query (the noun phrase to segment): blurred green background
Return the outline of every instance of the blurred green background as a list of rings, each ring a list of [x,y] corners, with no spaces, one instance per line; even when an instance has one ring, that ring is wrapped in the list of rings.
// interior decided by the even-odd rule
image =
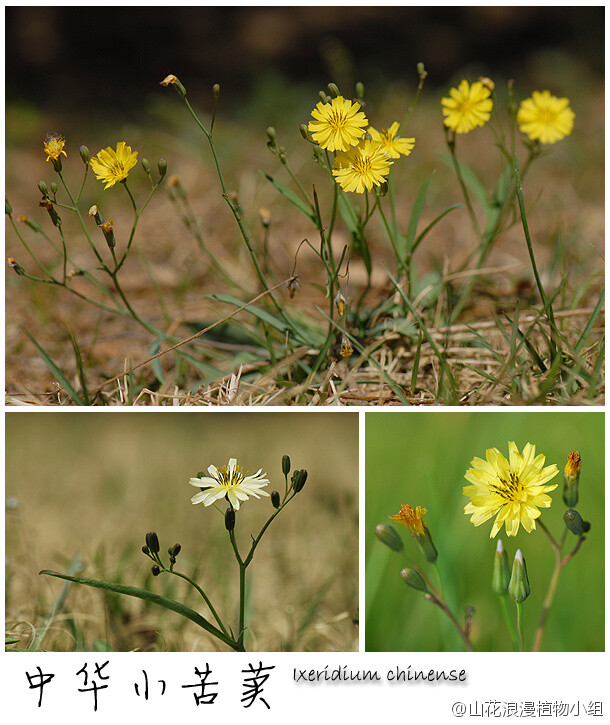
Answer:
[[[233,456],[251,474],[262,468],[271,480],[267,490],[283,490],[282,454],[290,455],[293,467],[309,470],[305,488],[268,527],[248,571],[249,650],[351,651],[358,648],[358,415],[349,413],[322,414],[206,412],[166,413],[14,413],[6,415],[6,597],[7,625],[23,635],[20,646],[27,646],[32,629],[41,625],[62,587],[61,581],[37,575],[42,568],[65,572],[76,552],[84,560],[83,576],[133,584],[179,599],[204,614],[207,609],[184,582],[168,575],[151,578],[151,562],[141,551],[146,531],[157,531],[163,552],[178,541],[182,546],[177,568],[203,586],[221,615],[234,627],[238,609],[238,570],[221,516],[213,507],[193,506],[189,500],[196,491],[188,479],[212,464],[222,466]],[[91,649],[97,639],[120,651],[135,649],[181,651],[216,649],[217,642],[180,616],[123,596],[119,601],[82,586],[72,586],[64,609],[43,643],[43,649]],[[237,514],[236,539],[243,553],[273,511],[269,498],[247,500]]]
[[[439,554],[437,562],[443,578],[446,599],[461,621],[464,605],[475,606],[472,642],[479,651],[512,650],[511,640],[496,596],[490,588],[496,539],[501,537],[511,563],[517,548],[522,549],[528,569],[531,594],[524,604],[525,648],[529,650],[555,559],[550,544],[539,527],[529,535],[521,527],[517,537],[506,537],[504,528],[493,541],[489,536],[493,520],[475,528],[462,510],[468,500],[461,492],[467,482],[463,476],[474,456],[485,457],[485,449],[495,447],[508,457],[508,441],[514,440],[521,452],[527,441],[535,445],[537,453],[546,454],[546,466],[556,462],[559,469],[551,509],[543,509],[542,519],[557,539],[563,528],[562,474],[569,452],[579,450],[582,460],[579,501],[576,508],[591,525],[591,531],[575,558],[564,567],[541,647],[547,651],[604,651],[604,417],[603,413],[557,412],[366,413],[366,651],[462,651],[463,645],[440,610],[424,600],[422,595],[406,586],[399,574],[406,561],[378,541],[373,530],[378,523],[391,524],[401,534],[408,554],[436,581],[432,567],[423,561],[409,530],[389,520],[387,516],[397,513],[402,503],[428,508],[425,518]],[[569,533],[565,550],[569,552],[578,540]]]

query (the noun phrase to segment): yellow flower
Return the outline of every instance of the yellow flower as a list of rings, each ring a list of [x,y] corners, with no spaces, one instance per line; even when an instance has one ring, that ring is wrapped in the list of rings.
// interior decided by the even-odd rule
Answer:
[[[97,178],[103,181],[106,185],[104,189],[111,187],[118,182],[126,179],[129,171],[137,162],[137,158],[138,152],[132,152],[130,147],[125,145],[125,141],[118,142],[116,152],[111,147],[101,150],[96,157],[91,159],[90,164]]]
[[[465,134],[479,126],[483,126],[490,118],[493,103],[490,97],[491,91],[480,80],[470,85],[466,80],[462,80],[457,88],[451,88],[449,92],[450,97],[441,99],[443,116],[445,114],[444,124],[458,134]]]
[[[58,136],[50,135],[44,142],[44,151],[47,155],[47,162],[50,160],[57,161],[62,153],[66,158],[67,155],[63,148],[65,144],[65,140]]]
[[[572,130],[575,115],[569,106],[569,99],[555,97],[547,90],[541,92],[534,91],[531,97],[521,102],[517,115],[517,122],[522,133],[526,134],[532,141],[538,141],[543,144],[552,144],[570,134]]]
[[[472,500],[464,508],[464,513],[471,516],[471,523],[478,526],[497,514],[489,537],[494,538],[504,524],[508,536],[516,536],[520,525],[529,533],[536,528],[535,520],[540,516],[540,508],[549,508],[553,500],[545,493],[556,489],[558,484],[544,485],[558,473],[556,464],[544,468],[545,456],[541,454],[536,457],[534,444],[526,443],[522,455],[514,442],[508,442],[509,461],[496,448],[486,449],[486,460],[476,457],[471,462],[471,467],[464,476],[472,485],[463,488],[463,494]]]
[[[376,141],[362,140],[359,144],[346,152],[337,154],[334,161],[334,168],[332,173],[345,191],[353,191],[364,194],[365,188],[370,191],[374,185],[379,185],[385,181],[385,177],[389,174],[390,166],[393,162],[389,160],[388,155]]]
[[[400,511],[395,515],[388,517],[397,523],[407,527],[412,534],[423,534],[424,532],[425,523],[423,520],[423,516],[427,513],[427,509],[420,506],[417,506],[415,510],[409,505],[401,504]]]
[[[415,138],[401,138],[396,136],[399,129],[399,122],[394,122],[388,129],[384,129],[380,132],[371,127],[368,130],[372,140],[380,144],[383,150],[385,150],[391,158],[399,158],[401,154],[408,156],[415,145]]]
[[[366,116],[360,109],[360,103],[345,100],[342,96],[338,96],[329,103],[319,102],[311,113],[314,120],[309,122],[308,129],[312,134],[313,139],[324,149],[332,151],[345,151],[357,144],[359,139],[364,135],[364,128],[368,123]]]

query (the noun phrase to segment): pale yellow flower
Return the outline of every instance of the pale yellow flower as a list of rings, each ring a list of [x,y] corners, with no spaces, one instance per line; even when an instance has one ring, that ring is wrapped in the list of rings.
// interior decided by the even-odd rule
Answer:
[[[126,179],[131,168],[135,167],[137,160],[138,152],[132,152],[131,147],[126,146],[125,142],[121,141],[117,145],[116,151],[110,147],[102,150],[96,156],[91,159],[90,164],[97,178],[106,184],[104,189],[111,187],[118,182]]]
[[[478,126],[482,126],[489,120],[493,104],[490,89],[478,80],[471,85],[466,80],[462,80],[457,88],[451,88],[449,92],[450,97],[445,97],[441,101],[443,115],[445,115],[444,124],[458,134],[466,134]]]
[[[269,483],[265,473],[261,474],[261,468],[255,474],[248,476],[244,474],[242,467],[238,465],[236,458],[231,458],[227,465],[219,469],[212,465],[207,468],[209,476],[192,477],[189,482],[193,486],[204,489],[190,498],[193,504],[203,503],[206,507],[211,505],[216,501],[226,497],[235,510],[240,509],[240,502],[247,501],[250,495],[258,498],[270,495],[261,489]]]
[[[345,99],[341,96],[337,96],[329,103],[319,102],[311,113],[314,120],[309,122],[308,129],[311,133],[314,140],[322,148],[331,151],[345,151],[356,144],[363,137],[368,121],[365,115],[360,109],[360,104]]]
[[[406,156],[410,154],[415,144],[415,138],[406,138],[396,137],[399,129],[399,124],[396,120],[389,128],[384,129],[380,132],[371,127],[367,130],[372,140],[380,144],[381,148],[387,152],[390,158],[399,158],[401,154]]]
[[[345,191],[360,193],[364,193],[365,189],[370,191],[374,185],[379,185],[386,181],[385,177],[389,174],[391,162],[386,153],[376,141],[362,140],[358,145],[345,152],[336,155],[332,172],[338,182]]]
[[[552,144],[570,134],[573,128],[574,119],[575,115],[569,106],[569,99],[555,97],[547,90],[541,92],[534,91],[531,97],[521,102],[517,115],[517,122],[521,131],[534,141],[538,141],[543,144]]]
[[[522,455],[514,442],[508,442],[509,461],[496,448],[486,449],[486,460],[476,457],[471,462],[471,468],[466,471],[465,478],[472,484],[463,488],[463,494],[472,500],[464,508],[465,513],[471,516],[471,523],[478,526],[496,515],[489,538],[494,538],[504,524],[508,536],[516,536],[520,525],[529,533],[537,527],[535,521],[540,515],[540,508],[549,508],[553,500],[546,493],[557,488],[557,484],[544,485],[559,473],[556,464],[544,467],[545,456],[541,454],[536,457],[534,444],[526,443]]]

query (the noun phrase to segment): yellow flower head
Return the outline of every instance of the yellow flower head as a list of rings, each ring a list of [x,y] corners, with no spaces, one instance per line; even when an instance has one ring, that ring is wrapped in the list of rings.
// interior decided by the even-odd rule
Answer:
[[[370,191],[374,185],[381,185],[389,173],[391,162],[387,154],[377,142],[363,139],[358,145],[345,152],[337,154],[334,161],[334,167],[332,173],[345,191],[352,191],[363,194],[366,189]]]
[[[400,511],[395,515],[388,517],[397,523],[407,527],[412,534],[423,534],[425,531],[425,523],[423,520],[423,516],[427,513],[427,509],[420,506],[417,506],[415,510],[409,505],[401,505]]]
[[[47,155],[47,162],[50,160],[57,161],[62,153],[66,157],[68,156],[64,150],[65,140],[58,136],[50,134],[44,142],[44,151]]]
[[[538,141],[543,144],[552,144],[570,134],[572,130],[575,115],[569,106],[569,99],[555,97],[547,90],[541,92],[534,91],[531,97],[521,102],[517,115],[517,122],[522,133],[526,134],[532,141]]]
[[[450,97],[441,99],[442,111],[445,117],[444,124],[458,134],[466,134],[478,126],[483,126],[490,118],[493,102],[490,97],[491,93],[490,89],[480,81],[474,82],[471,86],[466,80],[462,80],[457,88],[451,88],[449,92]]]
[[[90,164],[97,178],[106,184],[104,189],[111,187],[118,182],[126,179],[129,171],[137,162],[137,158],[138,152],[132,152],[130,147],[125,145],[125,141],[118,142],[116,151],[109,147],[100,151],[97,155],[91,159]]]
[[[329,103],[319,102],[311,113],[314,120],[309,122],[308,129],[311,133],[313,138],[322,148],[331,151],[345,151],[357,144],[359,140],[365,133],[364,128],[368,125],[368,121],[364,113],[360,110],[360,104],[345,99],[341,96],[337,96]]]
[[[540,515],[540,508],[549,508],[553,500],[545,493],[555,489],[558,484],[544,485],[558,473],[556,464],[544,468],[545,456],[541,454],[536,457],[534,444],[526,443],[522,455],[514,442],[508,442],[509,461],[496,448],[486,449],[486,460],[476,457],[471,462],[471,468],[465,473],[465,477],[472,485],[463,487],[463,494],[472,500],[464,508],[464,513],[471,516],[471,524],[478,526],[497,514],[489,537],[494,538],[504,524],[508,536],[516,536],[520,525],[529,533],[536,528],[535,521]]]
[[[394,122],[388,129],[384,129],[380,132],[371,127],[367,130],[372,140],[380,144],[382,149],[386,151],[390,158],[399,158],[401,154],[406,156],[410,154],[415,144],[415,138],[403,138],[397,137],[399,126],[399,122]]]

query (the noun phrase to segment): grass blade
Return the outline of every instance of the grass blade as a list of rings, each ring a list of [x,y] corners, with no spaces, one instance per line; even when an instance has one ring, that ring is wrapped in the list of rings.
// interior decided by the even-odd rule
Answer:
[[[77,405],[84,406],[86,404],[67,379],[61,370],[24,326],[23,329],[25,333],[37,349],[44,362],[69,396]]]
[[[315,224],[315,218],[311,209],[297,194],[276,180],[268,174],[264,174],[265,178],[289,201],[310,220]]]

